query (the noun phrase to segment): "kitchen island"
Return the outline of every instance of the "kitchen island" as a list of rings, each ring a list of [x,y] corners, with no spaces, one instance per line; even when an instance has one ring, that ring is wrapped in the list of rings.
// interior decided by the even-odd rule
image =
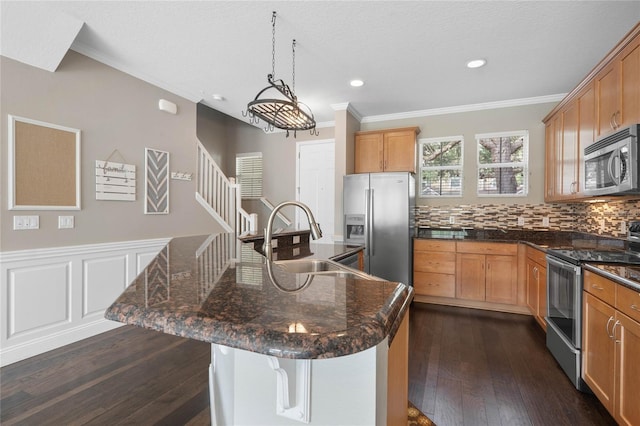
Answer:
[[[365,276],[292,274],[275,263],[269,265],[263,256],[228,233],[209,236],[181,237],[172,240],[106,311],[106,319],[212,343],[212,360],[209,373],[212,424],[403,424],[393,418],[402,411],[406,425],[406,389],[399,393],[405,395],[399,403],[394,387],[400,378],[406,384],[408,309],[413,296],[413,289],[405,284],[384,281]],[[316,257],[312,248],[308,257]]]

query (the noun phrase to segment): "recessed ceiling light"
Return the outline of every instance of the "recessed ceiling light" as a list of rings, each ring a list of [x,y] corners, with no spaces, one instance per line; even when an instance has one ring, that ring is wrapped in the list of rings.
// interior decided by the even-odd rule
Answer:
[[[214,100],[219,101],[224,101],[225,99],[225,97],[219,94],[213,94],[212,97]]]
[[[364,81],[357,79],[355,79],[350,81],[350,85],[353,87],[360,87],[364,85]]]
[[[483,66],[486,64],[486,60],[484,59],[475,59],[477,60],[472,60],[468,62],[467,62],[466,66],[469,68],[478,68]]]

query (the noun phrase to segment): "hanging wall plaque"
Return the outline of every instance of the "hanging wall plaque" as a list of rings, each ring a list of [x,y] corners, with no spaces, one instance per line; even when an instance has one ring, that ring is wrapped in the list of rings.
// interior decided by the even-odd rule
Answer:
[[[168,214],[169,210],[169,153],[165,151],[156,150],[145,147],[145,214]]]
[[[96,200],[133,201],[136,199],[136,165],[96,160]]]

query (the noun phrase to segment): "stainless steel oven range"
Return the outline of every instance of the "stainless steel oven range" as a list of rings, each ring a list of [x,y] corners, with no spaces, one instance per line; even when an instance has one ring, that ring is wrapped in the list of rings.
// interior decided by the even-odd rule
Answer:
[[[579,249],[551,249],[547,251],[547,330],[546,343],[548,348],[576,388],[582,391],[588,391],[587,385],[582,381],[581,374],[582,318],[582,263],[596,263],[621,264],[640,264],[640,221],[630,223],[628,238],[624,248],[613,248],[589,250]]]

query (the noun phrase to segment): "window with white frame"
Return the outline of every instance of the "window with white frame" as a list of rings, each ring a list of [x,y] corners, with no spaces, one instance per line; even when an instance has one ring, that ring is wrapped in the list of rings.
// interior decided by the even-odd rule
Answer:
[[[241,184],[241,199],[254,198],[258,198],[262,197],[262,153],[245,153],[236,155],[236,183]]]
[[[428,138],[419,140],[420,189],[419,196],[427,198],[430,197],[462,197],[463,152],[463,136],[450,136],[452,137]]]
[[[478,157],[478,173],[477,196],[526,196],[528,192],[528,131],[513,131],[496,133],[476,134]]]

